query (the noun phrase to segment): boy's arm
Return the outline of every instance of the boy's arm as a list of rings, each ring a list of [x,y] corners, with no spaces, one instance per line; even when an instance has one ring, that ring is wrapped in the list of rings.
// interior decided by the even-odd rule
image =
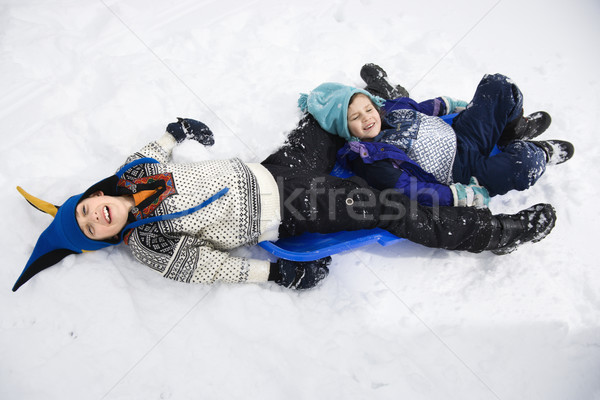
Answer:
[[[199,121],[187,118],[178,118],[178,121],[168,124],[166,128],[166,132],[158,140],[151,142],[140,150],[132,155],[127,159],[126,163],[132,162],[136,159],[147,157],[153,158],[161,163],[165,163],[170,161],[172,156],[172,151],[177,144],[187,139],[189,139],[197,141],[205,146],[212,146],[214,143],[214,137],[212,131],[203,123]]]
[[[261,260],[230,256],[228,252],[220,251],[211,247],[209,243],[197,237],[185,235],[177,238],[169,238],[155,231],[152,225],[136,228],[127,241],[134,256],[141,262],[162,274],[165,278],[187,283],[205,283],[209,284],[219,281],[231,283],[258,282],[264,282],[268,280],[270,268],[270,262]]]
[[[147,157],[152,158],[161,163],[166,163],[170,161],[172,157],[172,150],[178,144],[171,134],[166,133],[157,140],[149,143],[137,152],[133,154],[126,160],[126,164],[138,159]]]

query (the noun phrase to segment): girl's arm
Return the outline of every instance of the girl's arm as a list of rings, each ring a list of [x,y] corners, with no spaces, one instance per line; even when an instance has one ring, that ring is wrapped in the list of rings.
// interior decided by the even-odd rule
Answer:
[[[417,111],[430,116],[441,116],[461,111],[468,104],[464,101],[456,100],[446,96],[444,96],[424,101],[419,103],[412,99],[404,97],[385,101],[383,108],[386,113],[399,109],[408,109]]]
[[[202,283],[209,284],[219,281],[231,283],[258,282],[264,282],[268,280],[270,268],[269,261],[230,256],[228,252],[216,250],[206,241],[194,236],[183,236],[175,238],[170,238],[163,235],[151,223],[135,229],[128,239],[128,244],[134,256],[141,262],[162,274],[166,278],[187,283]]]
[[[367,181],[369,185],[379,190],[382,190],[394,188],[411,198],[416,198],[417,202],[425,206],[454,206],[454,197],[450,187],[437,183],[425,182],[405,171],[400,168],[395,168],[390,160],[380,160],[366,165],[360,157],[351,161],[350,164],[353,172]]]

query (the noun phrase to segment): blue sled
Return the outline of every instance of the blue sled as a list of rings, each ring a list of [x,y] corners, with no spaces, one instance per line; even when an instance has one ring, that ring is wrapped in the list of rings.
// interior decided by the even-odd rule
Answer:
[[[265,241],[258,244],[260,246],[277,257],[295,261],[310,261],[357,248],[370,244],[375,243],[385,246],[404,240],[380,228],[373,228],[375,229],[352,231],[344,231],[326,234],[314,233],[305,233],[299,236],[292,237],[281,239],[276,242]]]
[[[275,256],[281,258],[296,261],[310,261],[375,243],[385,246],[404,240],[380,228],[375,228],[369,230],[347,231],[326,234],[316,233],[305,233],[301,235],[278,240],[277,242],[265,241],[257,244]],[[330,175],[347,178],[353,175],[353,172],[343,169],[337,162]],[[450,124],[456,115],[455,113],[447,116],[440,117],[445,121]],[[491,154],[495,154],[499,151],[496,147]]]

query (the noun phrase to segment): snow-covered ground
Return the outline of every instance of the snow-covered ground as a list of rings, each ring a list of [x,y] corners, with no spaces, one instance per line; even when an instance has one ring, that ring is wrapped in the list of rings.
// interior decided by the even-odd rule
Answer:
[[[0,118],[2,150],[2,267],[0,271],[0,399],[285,399],[600,399],[600,266],[598,246],[598,146],[600,3],[596,0],[378,1],[374,0],[296,1],[0,0]],[[124,246],[69,258],[33,279],[16,293],[10,292],[49,217],[30,208],[14,189],[16,185],[57,204],[114,171],[129,154],[160,135],[177,115],[204,120],[215,131],[217,143],[210,151],[195,143],[183,143],[174,156],[181,161],[235,156],[257,163],[276,148],[298,121],[297,96],[326,80],[361,85],[359,70],[366,61],[380,64],[419,101],[443,94],[469,100],[483,73],[503,72],[519,84],[525,95],[525,111],[548,110],[554,122],[544,137],[568,139],[576,145],[576,156],[566,164],[550,169],[532,189],[492,199],[493,212],[514,212],[541,201],[554,204],[559,218],[554,232],[540,244],[524,246],[512,255],[470,254],[428,249],[405,241],[386,248],[376,245],[334,257],[329,278],[315,290],[298,294],[269,284],[197,286],[171,282],[135,261]],[[266,258],[260,249],[242,251]]]

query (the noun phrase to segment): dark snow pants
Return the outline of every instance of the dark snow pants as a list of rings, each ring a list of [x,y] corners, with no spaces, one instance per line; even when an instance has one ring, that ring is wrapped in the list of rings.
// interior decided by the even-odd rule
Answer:
[[[327,233],[380,227],[395,235],[429,247],[479,252],[485,249],[492,234],[491,215],[490,210],[461,207],[425,207],[392,189],[381,191],[371,188],[360,178],[343,179],[329,175],[335,163],[335,154],[344,142],[338,137],[326,133],[312,117],[308,116],[300,122],[299,127],[291,132],[285,145],[261,163],[274,175],[280,191],[282,222],[280,228],[280,237],[297,236],[305,232]]]
[[[476,176],[480,184],[486,187],[492,196],[506,193],[511,190],[524,190],[534,184],[545,171],[546,162],[543,150],[530,142],[515,141],[504,147],[501,152],[493,156],[489,156],[505,128],[509,123],[522,115],[523,97],[518,87],[508,78],[500,74],[484,75],[477,88],[473,99],[466,109],[455,117],[452,125],[457,137],[457,153],[453,168],[453,181],[468,184],[471,176]]]

